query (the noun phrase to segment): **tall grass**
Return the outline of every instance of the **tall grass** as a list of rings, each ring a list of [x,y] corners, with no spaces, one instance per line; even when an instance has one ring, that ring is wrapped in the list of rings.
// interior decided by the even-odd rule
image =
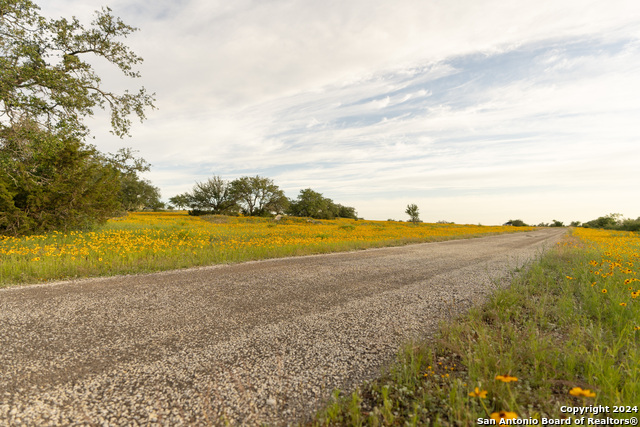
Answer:
[[[473,309],[455,322],[443,324],[435,341],[409,344],[400,352],[397,363],[382,377],[345,396],[337,392],[327,407],[318,413],[311,425],[439,425],[443,426],[476,425],[507,417],[542,425],[542,418],[558,420],[570,418],[577,419],[597,418],[602,423],[606,417],[629,421],[638,415],[640,399],[640,285],[636,277],[640,260],[640,240],[637,234],[576,229],[573,236],[533,264],[525,274],[515,279],[509,288],[496,292],[485,305]],[[562,407],[583,408],[591,405],[609,406],[609,411],[574,414]],[[614,412],[618,406],[625,406],[625,412]]]

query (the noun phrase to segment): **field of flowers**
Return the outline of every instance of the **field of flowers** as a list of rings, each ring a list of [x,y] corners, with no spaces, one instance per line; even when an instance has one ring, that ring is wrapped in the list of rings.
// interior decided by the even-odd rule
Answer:
[[[578,280],[582,283],[589,286],[597,297],[593,303],[600,305],[607,310],[601,310],[603,316],[611,316],[615,319],[627,325],[626,330],[621,332],[640,331],[640,279],[638,275],[640,264],[640,234],[632,232],[577,228],[573,231],[573,235],[579,238],[584,251],[589,259],[587,264],[574,269],[573,273],[567,276],[567,280]]]
[[[463,317],[442,323],[439,333],[433,340],[408,343],[389,372],[349,395],[336,391],[332,402],[315,416],[314,426],[337,425],[387,426],[406,425],[433,425],[524,424],[537,425],[567,423],[571,425],[636,425],[640,410],[640,261],[640,234],[632,232],[575,228],[554,249],[547,252],[521,275],[516,276],[509,287],[496,291],[484,305],[472,308]],[[607,409],[571,413],[565,408],[587,409],[591,407]]]
[[[131,213],[124,217],[112,219],[99,230],[83,232],[54,233],[17,238],[0,236],[0,286],[16,283],[28,283],[71,278],[146,272],[277,257],[301,255],[471,237],[498,233],[530,231],[529,227],[509,227],[445,224],[410,223],[343,219],[320,221],[286,217],[277,222],[268,218],[218,216],[192,217],[183,212],[164,212],[160,213]]]

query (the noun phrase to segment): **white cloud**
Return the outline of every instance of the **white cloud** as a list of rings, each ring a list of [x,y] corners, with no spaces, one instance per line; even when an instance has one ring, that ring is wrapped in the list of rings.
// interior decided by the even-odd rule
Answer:
[[[242,174],[269,174],[293,197],[300,188],[312,187],[343,203],[356,205],[361,215],[383,219],[402,216],[388,211],[386,206],[405,203],[394,192],[410,199],[431,200],[454,213],[459,205],[478,220],[460,215],[462,221],[501,222],[511,200],[517,209],[552,212],[554,206],[568,211],[588,208],[588,203],[560,204],[561,195],[598,193],[599,200],[614,204],[615,196],[631,189],[624,174],[640,160],[638,136],[640,54],[640,3],[623,0],[450,1],[368,0],[311,2],[300,0],[181,1],[119,0],[112,4],[115,14],[142,30],[125,41],[144,58],[142,84],[157,94],[159,108],[143,126],[134,126],[132,139],[124,142],[105,135],[107,122],[92,124],[98,147],[111,152],[121,145],[132,145],[156,167],[150,175],[167,198],[211,174],[233,177]],[[68,16],[75,13],[84,19],[94,7],[74,0],[46,4],[45,13]],[[630,203],[631,215],[640,215],[640,205]],[[514,190],[532,194],[514,197]],[[456,219],[442,210],[442,219]],[[122,81],[108,73],[106,80]]]

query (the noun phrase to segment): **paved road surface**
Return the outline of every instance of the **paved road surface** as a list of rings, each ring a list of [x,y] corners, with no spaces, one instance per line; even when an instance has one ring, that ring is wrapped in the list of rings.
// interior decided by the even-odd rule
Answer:
[[[534,232],[334,254],[282,259],[133,276],[126,276],[0,289],[0,425],[148,425],[220,425],[226,420],[234,424],[254,425],[263,422],[278,424],[303,419],[336,388],[348,389],[373,376],[393,358],[400,344],[409,338],[433,333],[439,321],[484,298],[498,283],[506,283],[510,272],[558,240],[565,229],[547,229]]]

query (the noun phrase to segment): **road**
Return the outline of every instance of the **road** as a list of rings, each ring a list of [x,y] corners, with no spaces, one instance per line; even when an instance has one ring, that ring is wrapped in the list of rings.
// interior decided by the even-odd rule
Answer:
[[[308,417],[336,388],[350,390],[363,380],[375,377],[392,359],[402,342],[415,337],[430,337],[440,321],[462,312],[508,282],[514,271],[560,239],[565,229],[545,229],[532,232],[332,254],[280,259],[149,274],[83,280],[0,289],[0,425],[218,425],[224,423],[254,425],[264,422],[278,425]]]

